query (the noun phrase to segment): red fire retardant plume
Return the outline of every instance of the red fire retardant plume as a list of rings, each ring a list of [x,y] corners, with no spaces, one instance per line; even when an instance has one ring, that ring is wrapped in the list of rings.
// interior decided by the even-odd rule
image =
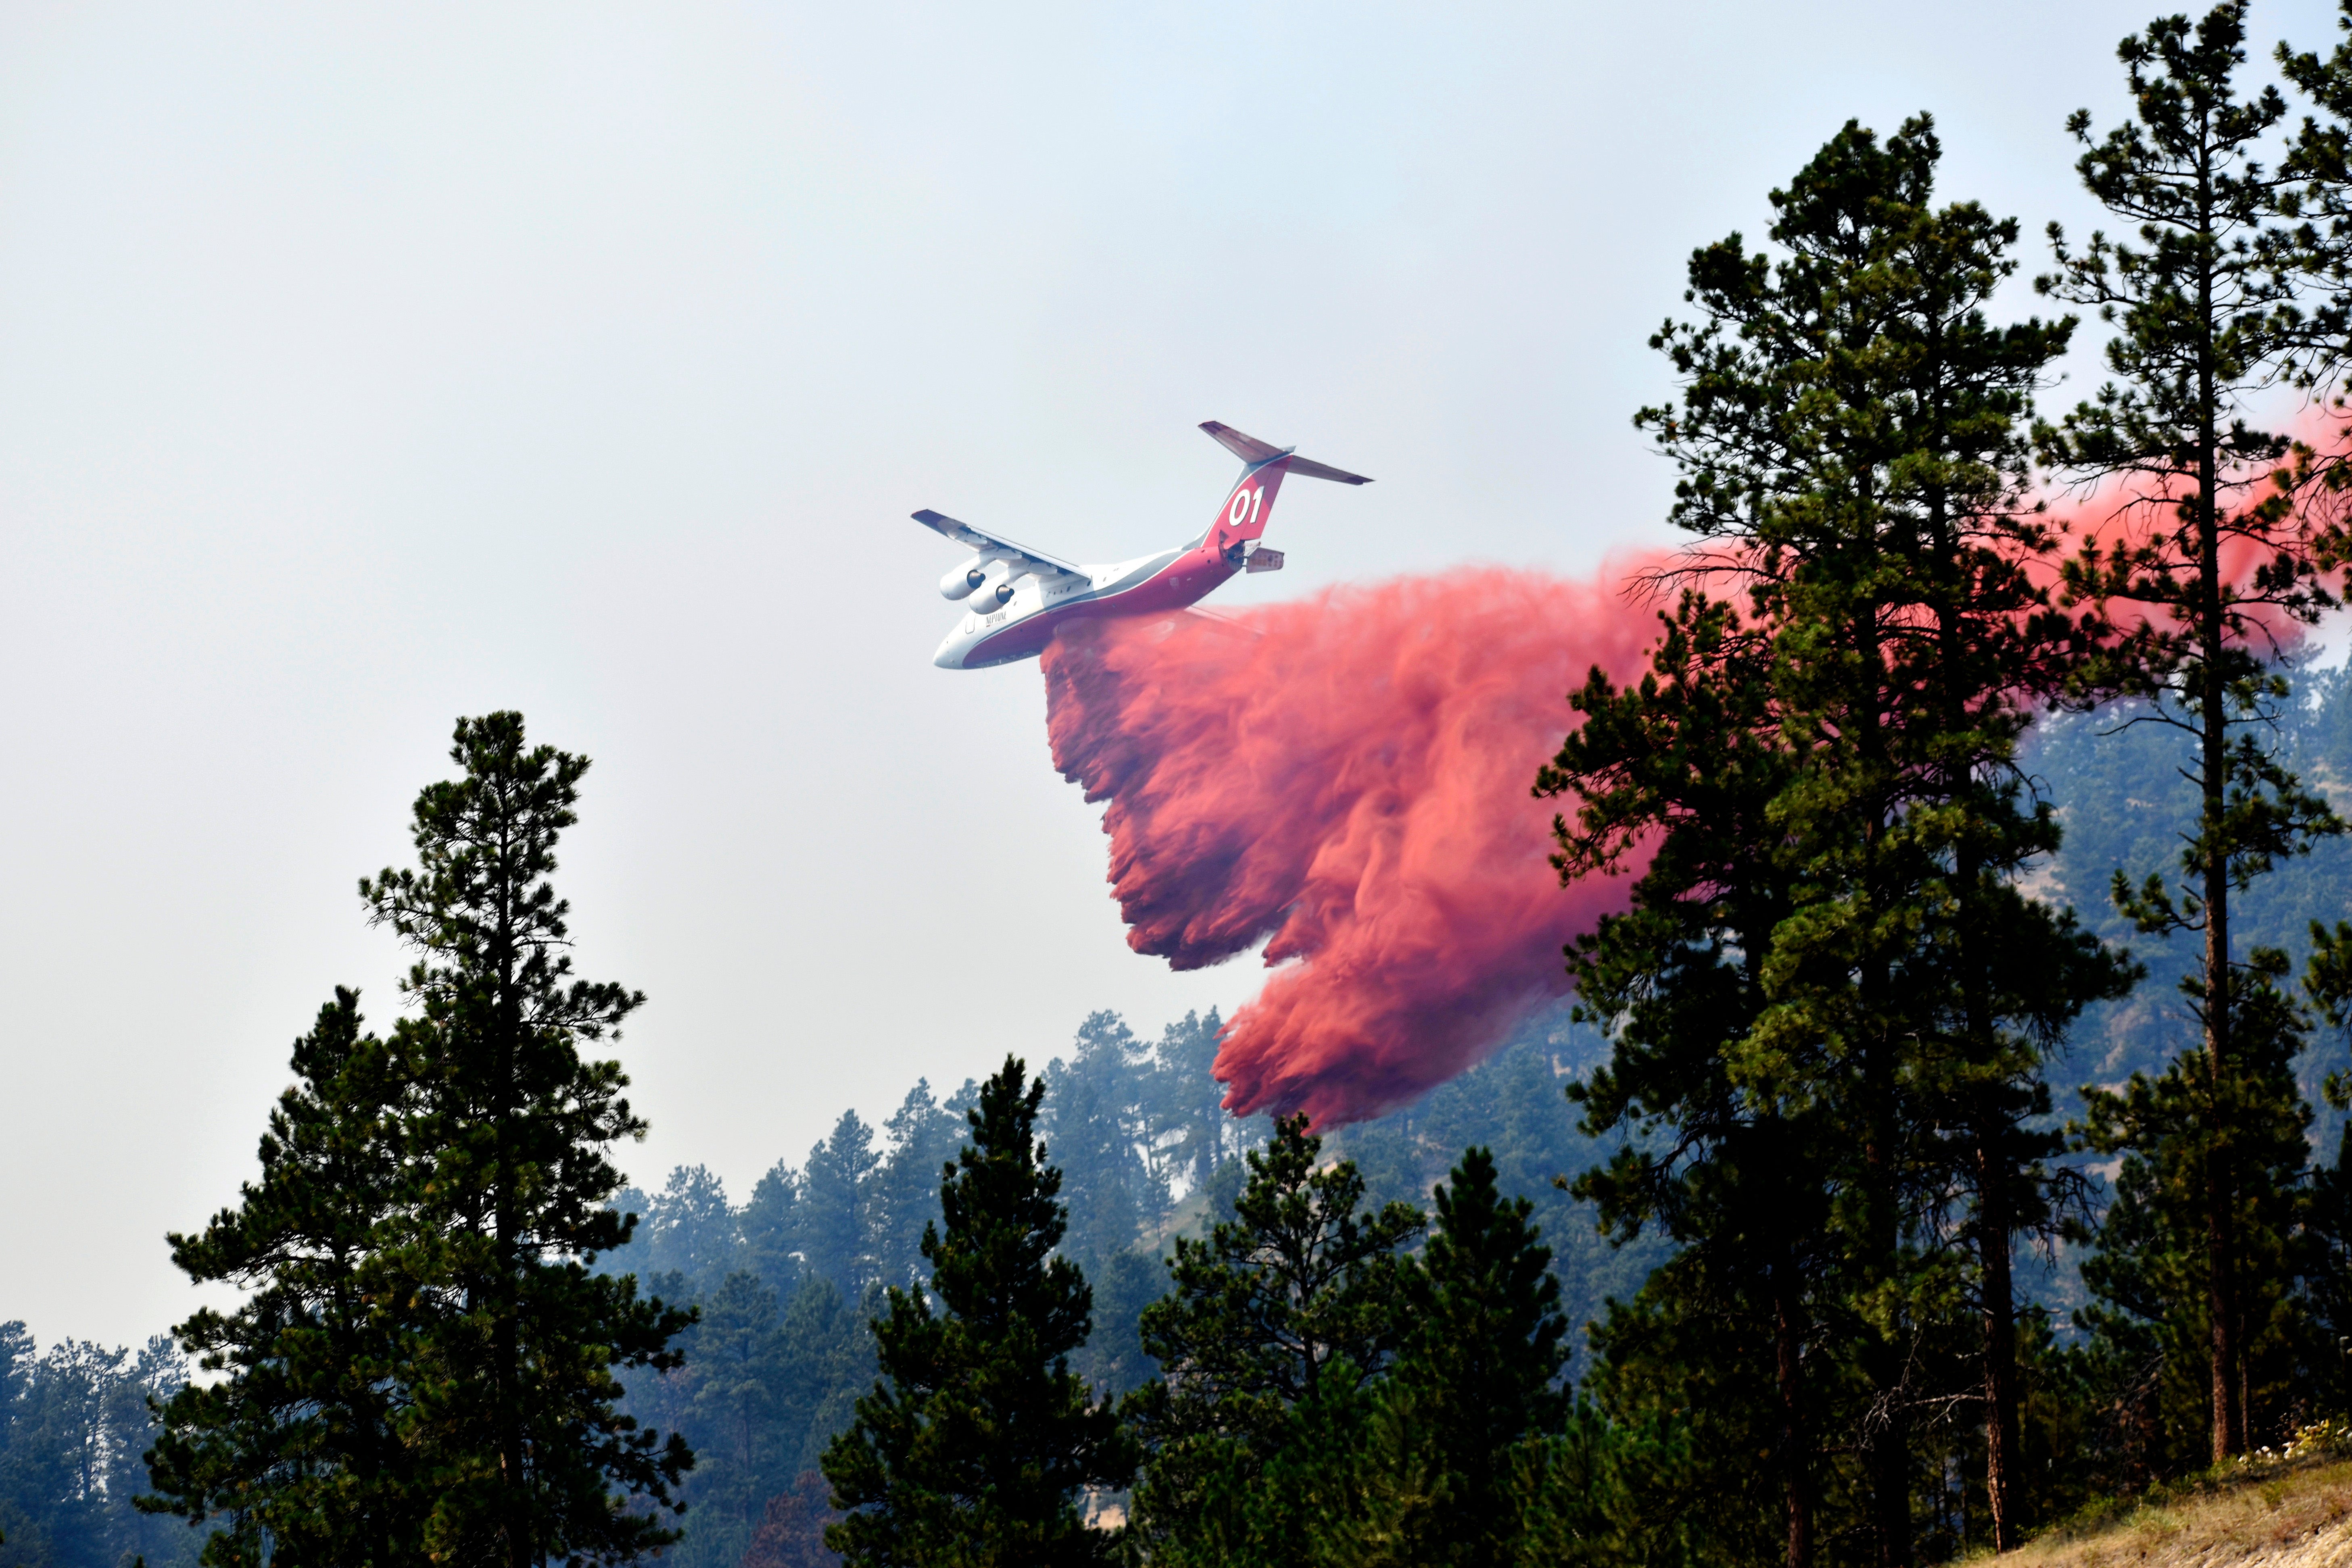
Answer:
[[[1228,959],[1265,937],[1271,979],[1227,1026],[1214,1069],[1234,1112],[1307,1110],[1319,1126],[1368,1118],[1410,1100],[1475,1063],[1537,1005],[1567,990],[1561,946],[1626,900],[1629,879],[1597,879],[1563,890],[1547,858],[1553,803],[1530,798],[1532,779],[1575,719],[1564,698],[1596,663],[1621,681],[1638,673],[1658,628],[1654,605],[1627,599],[1621,587],[1644,563],[1617,562],[1587,582],[1489,569],[1340,590],[1248,613],[1246,628],[1201,616],[1088,623],[1062,631],[1043,656],[1055,764],[1106,809],[1112,881],[1135,949],[1187,970]]]

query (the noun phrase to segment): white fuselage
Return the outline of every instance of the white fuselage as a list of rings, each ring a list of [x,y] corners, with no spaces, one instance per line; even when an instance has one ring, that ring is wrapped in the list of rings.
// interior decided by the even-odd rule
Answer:
[[[1294,455],[1213,423],[1202,426],[1248,463],[1207,530],[1186,545],[1107,565],[1068,563],[927,509],[913,515],[928,527],[979,552],[940,579],[939,592],[950,600],[967,600],[961,616],[935,651],[934,665],[955,670],[985,668],[1042,655],[1059,626],[1081,617],[1163,615],[1184,610],[1239,573],[1279,570],[1282,552],[1261,548],[1263,528]],[[1315,475],[1357,485],[1367,480],[1310,463]]]
[[[1197,600],[1232,575],[1235,568],[1195,545],[1107,565],[1081,564],[1079,574],[1028,572],[1013,579],[1013,596],[999,606],[992,598],[987,611],[967,610],[936,649],[933,663],[944,668],[979,668],[1037,656],[1061,622],[1083,614],[1129,615],[1179,609]]]

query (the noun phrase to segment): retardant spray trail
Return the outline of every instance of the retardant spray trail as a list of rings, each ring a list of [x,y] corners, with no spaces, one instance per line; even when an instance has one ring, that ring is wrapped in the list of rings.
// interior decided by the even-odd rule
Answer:
[[[1564,699],[1596,663],[1622,680],[1638,670],[1658,628],[1654,606],[1626,599],[1622,587],[1646,562],[1617,562],[1588,582],[1488,570],[1344,589],[1248,614],[1247,629],[1204,617],[1092,623],[1063,632],[1044,656],[1054,761],[1106,809],[1111,877],[1135,948],[1184,970],[1221,962],[1267,938],[1268,984],[1229,1024],[1215,1068],[1234,1112],[1305,1110],[1321,1125],[1368,1118],[1412,1099],[1476,1061],[1533,1007],[1568,988],[1560,947],[1626,900],[1628,878],[1597,879],[1563,890],[1547,859],[1553,804],[1530,798],[1530,783],[1574,718]]]

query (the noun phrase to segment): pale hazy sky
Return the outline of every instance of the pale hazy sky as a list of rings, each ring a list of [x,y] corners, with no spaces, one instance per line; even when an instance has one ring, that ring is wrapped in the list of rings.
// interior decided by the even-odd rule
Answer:
[[[1692,246],[1765,221],[1763,197],[1849,115],[1885,130],[1922,107],[1939,116],[1950,195],[2084,226],[2063,115],[2118,105],[2114,41],[2153,13],[2143,2],[1402,5],[0,5],[0,1311],[39,1335],[137,1341],[190,1306],[161,1239],[233,1199],[296,1036],[338,982],[388,1023],[404,956],[362,921],[354,879],[404,857],[408,802],[437,776],[455,715],[517,706],[538,737],[596,759],[563,868],[583,972],[650,993],[621,1050],[654,1135],[621,1158],[648,1185],[676,1163],[708,1162],[740,1198],[779,1155],[797,1161],[845,1105],[878,1120],[919,1073],[951,1085],[1017,1049],[1042,1064],[1093,1008],[1119,1008],[1141,1030],[1256,988],[1253,960],[1186,977],[1129,952],[1106,888],[1098,815],[1049,769],[1035,666],[950,674],[928,662],[952,614],[931,586],[957,552],[906,518],[927,504],[1086,561],[1134,555],[1198,531],[1235,466],[1192,426],[1213,417],[1380,482],[1287,486],[1271,531],[1290,569],[1232,585],[1227,604],[1474,560],[1581,572],[1614,545],[1654,539],[1671,479],[1627,423],[1665,384],[1643,340],[1676,301]],[[2258,34],[2328,44],[2331,6],[2261,5]]]

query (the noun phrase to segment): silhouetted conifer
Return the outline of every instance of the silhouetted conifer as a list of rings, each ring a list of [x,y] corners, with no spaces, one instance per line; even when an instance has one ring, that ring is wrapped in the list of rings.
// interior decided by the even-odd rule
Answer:
[[[606,1204],[621,1185],[605,1146],[641,1134],[617,1063],[583,1059],[579,1044],[604,1039],[643,998],[618,986],[571,980],[563,903],[548,882],[586,760],[526,744],[520,715],[499,713],[458,722],[452,755],[465,773],[419,795],[413,828],[420,866],[361,883],[373,917],[422,952],[403,987],[418,1008],[384,1040],[360,1034],[355,996],[341,992],[295,1052],[299,1084],[282,1099],[262,1149],[263,1175],[199,1237],[174,1237],[175,1259],[195,1279],[234,1281],[254,1291],[236,1313],[199,1312],[180,1332],[221,1380],[188,1389],[165,1406],[154,1479],[170,1507],[196,1518],[224,1513],[228,1527],[207,1550],[212,1562],[387,1565],[442,1558],[528,1568],[555,1557],[626,1561],[677,1539],[658,1514],[691,1456],[674,1435],[665,1446],[620,1412],[614,1368],[675,1366],[669,1342],[690,1320],[587,1266],[627,1241],[629,1224]]]
[[[205,1550],[208,1562],[389,1564],[421,1558],[432,1502],[423,1468],[405,1440],[414,1408],[402,1380],[415,1324],[399,1310],[412,1287],[385,1255],[398,1244],[403,1193],[399,1117],[407,1093],[399,1062],[378,1036],[362,1033],[356,993],[340,989],[291,1053],[297,1083],[281,1094],[260,1147],[261,1174],[198,1236],[172,1235],[173,1261],[194,1280],[236,1283],[252,1292],[234,1312],[201,1308],[176,1332],[204,1372],[227,1374],[182,1390],[166,1406],[150,1465],[156,1505],[199,1521],[221,1516],[222,1530]]]
[[[1162,1375],[1129,1398],[1122,1411],[1144,1447],[1144,1475],[1135,1492],[1136,1522],[1156,1560],[1175,1564],[1222,1561],[1236,1551],[1251,1561],[1288,1562],[1306,1550],[1294,1510],[1297,1488],[1276,1482],[1268,1468],[1299,1440],[1330,1443],[1328,1422],[1358,1419],[1357,1395],[1392,1364],[1408,1331],[1409,1264],[1399,1253],[1423,1227],[1421,1213],[1399,1202],[1362,1215],[1363,1180],[1349,1161],[1317,1168],[1322,1144],[1301,1116],[1278,1121],[1272,1144],[1247,1156],[1250,1182],[1235,1203],[1235,1219],[1214,1226],[1205,1242],[1179,1237],[1170,1268],[1173,1289],[1141,1315],[1142,1347],[1159,1362]],[[1297,1408],[1312,1404],[1328,1417],[1298,1417]]]
[[[2134,230],[2135,244],[2096,233],[2077,251],[2051,226],[2059,270],[2036,281],[2042,291],[2098,309],[2119,328],[2105,356],[2116,378],[2043,435],[2052,458],[2077,476],[2117,480],[2133,532],[2088,543],[2068,571],[2069,589],[2104,615],[2106,647],[2088,682],[2147,700],[2136,719],[2174,728],[2200,796],[2196,820],[2183,826],[2179,881],[2152,874],[2137,888],[2117,869],[2115,901],[2144,933],[2200,937],[2203,959],[2183,989],[2200,1038],[2162,1076],[2117,1094],[2095,1089],[2082,1132],[2092,1148],[2161,1166],[2164,1174],[2128,1201],[2177,1211],[2114,1234],[2200,1237],[2201,1262],[2154,1268],[2120,1261],[2106,1278],[2167,1279],[2160,1310],[2170,1336],[2192,1331],[2204,1340],[2210,1458],[2216,1463],[2247,1447],[2252,1346],[2275,1333],[2265,1275],[2289,1221],[2273,1196],[2271,1131],[2301,1110],[2292,1079],[2279,1068],[2298,1043],[2280,954],[2241,951],[2231,933],[2231,901],[2273,865],[2343,826],[2279,763],[2262,732],[2288,687],[2265,663],[2279,622],[2312,618],[2326,603],[2290,494],[2272,482],[2291,454],[2287,438],[2247,423],[2250,403],[2294,357],[2293,269],[2280,264],[2294,180],[2255,156],[2287,111],[2276,89],[2240,93],[2247,5],[2231,0],[2192,25],[2185,15],[2159,18],[2119,45],[2134,115],[2095,141],[2088,110],[2070,116],[2084,187]],[[2256,557],[2250,574],[2223,560],[2239,550]]]
[[[1549,1271],[1551,1254],[1530,1222],[1532,1205],[1526,1198],[1502,1199],[1490,1152],[1473,1147],[1434,1194],[1435,1215],[1414,1284],[1410,1336],[1397,1366],[1391,1397],[1427,1429],[1444,1477],[1426,1519],[1434,1560],[1473,1568],[1507,1568],[1516,1558],[1520,1532],[1512,1479],[1514,1450],[1561,1430],[1567,1396],[1555,1384],[1565,1356],[1558,1284]]]
[[[1067,1359],[1087,1338],[1091,1294],[1077,1268],[1055,1253],[1066,1227],[1056,1173],[1034,1134],[1044,1080],[1024,1087],[1024,1063],[1010,1058],[969,1115],[972,1136],[946,1172],[940,1193],[944,1226],[927,1229],[921,1248],[932,1269],[929,1291],[893,1287],[875,1328],[882,1379],[856,1405],[856,1420],[825,1450],[822,1467],[846,1517],[825,1536],[857,1568],[1056,1568],[1108,1562],[1117,1536],[1089,1527],[1079,1503],[1086,1491],[1123,1486],[1133,1471],[1112,1410],[1092,1403]]]
[[[1582,797],[1575,825],[1559,823],[1563,876],[1605,873],[1648,851],[1631,913],[1608,920],[1571,955],[1586,1015],[1615,1033],[1612,1066],[1575,1089],[1592,1130],[1654,1133],[1579,1185],[1620,1236],[1657,1223],[1685,1246],[1601,1335],[1608,1397],[1668,1401],[1679,1372],[1626,1358],[1711,1358],[1708,1323],[1773,1344],[1772,1372],[1701,1366],[1685,1409],[1780,1470],[1785,1561],[1809,1560],[1828,1454],[1859,1458],[1874,1557],[1885,1568],[1911,1560],[1912,1426],[1927,1396],[1916,1372],[1956,1299],[1977,1297],[1990,1491],[2005,1500],[2014,1452],[2014,1310],[2007,1262],[2017,1234],[2050,1225],[2053,1140],[2032,1124],[2046,1105],[2041,1056],[2084,1005],[2123,985],[2129,973],[2059,912],[2017,890],[2020,869],[2056,846],[2055,817],[2025,784],[2014,750],[2036,697],[2062,689],[2080,663],[2078,638],[2024,565],[2053,546],[2028,498],[2024,424],[2038,375],[2064,346],[2072,322],[1987,323],[2017,229],[1971,203],[1932,205],[1937,141],[1924,116],[1886,140],[1849,122],[1773,200],[1776,254],[1751,254],[1737,234],[1691,257],[1693,320],[1656,334],[1683,384],[1677,400],[1637,416],[1680,468],[1675,520],[1706,540],[1678,573],[1686,583],[1735,584],[1746,616],[1693,585],[1670,616],[1650,675],[1623,691],[1597,673],[1573,701],[1587,715],[1538,788]],[[1973,1259],[1938,1243],[1947,1228],[1971,1238]]]

